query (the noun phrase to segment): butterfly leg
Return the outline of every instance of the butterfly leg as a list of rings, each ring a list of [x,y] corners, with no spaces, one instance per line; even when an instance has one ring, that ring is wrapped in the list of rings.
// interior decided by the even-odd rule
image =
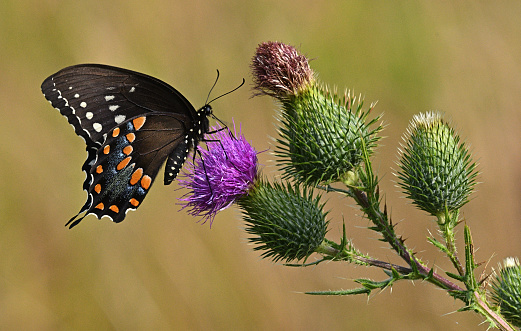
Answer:
[[[232,138],[236,140],[238,140],[237,139],[230,129],[229,129],[227,125],[218,118],[216,116],[212,115],[212,117],[222,125],[223,125],[223,127],[219,129],[212,131],[207,132],[206,134],[211,134],[219,132],[225,129],[227,129],[230,136]]]
[[[206,179],[210,190],[210,197],[213,197],[213,192],[211,183],[208,177],[208,175],[204,161],[204,160],[201,153],[198,148],[197,146],[193,154],[193,159],[192,161],[194,165],[195,163],[196,154],[198,154],[200,158],[205,174]]]

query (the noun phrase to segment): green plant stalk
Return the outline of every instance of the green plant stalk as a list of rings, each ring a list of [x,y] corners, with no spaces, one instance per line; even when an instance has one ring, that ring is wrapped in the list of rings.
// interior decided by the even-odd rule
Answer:
[[[466,304],[473,303],[472,309],[485,317],[501,330],[508,331],[516,330],[499,314],[495,312],[481,296],[477,288],[477,283],[471,274],[474,269],[472,247],[468,233],[466,241],[467,245],[466,253],[467,263],[466,290],[438,274],[415,259],[404,245],[402,240],[397,237],[391,224],[387,219],[387,213],[380,210],[378,201],[371,203],[369,196],[374,196],[378,194],[367,195],[362,191],[353,187],[348,191],[370,220],[380,229],[385,241],[389,243],[409,265],[415,264],[415,268],[411,268],[406,267],[381,261],[355,254],[346,249],[340,250],[332,246],[330,240],[325,240],[320,246],[317,252],[323,255],[330,257],[331,260],[356,261],[360,264],[372,266],[391,271],[395,270],[401,274],[405,275],[413,273],[416,268],[423,277],[423,279],[441,288],[454,293],[466,293],[467,297]],[[327,294],[327,292],[320,292],[308,294]],[[362,293],[368,293],[361,289],[356,289]],[[343,189],[338,191],[346,193]],[[331,295],[340,293],[332,292]]]
[[[352,188],[351,190],[353,198],[370,220],[375,224],[377,231],[381,233],[384,241],[388,242],[390,245],[408,265],[415,264],[420,274],[424,276],[424,279],[444,289],[451,291],[463,291],[464,289],[447,279],[432,271],[432,269],[425,266],[418,261],[409,251],[403,243],[403,240],[397,237],[392,226],[388,221],[386,211],[383,212],[372,203],[366,194],[360,190]],[[412,269],[406,268],[408,272],[412,272]]]
[[[498,329],[505,331],[515,331],[514,327],[511,326],[501,315],[497,313],[490,307],[486,301],[482,300],[480,293],[476,291],[472,292],[473,299],[477,307],[476,310],[477,311],[488,319],[488,320],[493,322]]]
[[[323,255],[330,257],[331,260],[354,262],[360,264],[368,266],[373,266],[390,271],[394,269],[403,274],[408,274],[412,272],[412,269],[398,265],[370,258],[354,252],[345,248],[341,250],[336,248],[332,246],[330,241],[326,239],[317,249],[316,252]]]
[[[479,285],[474,275],[474,271],[477,266],[476,266],[474,258],[474,249],[470,229],[466,224],[464,230],[466,268],[465,273],[465,281],[468,291],[468,308],[473,310],[481,314],[487,318],[487,320],[494,324],[494,326],[502,330],[515,330],[501,315],[497,313],[490,307],[486,301],[486,296],[479,291]]]
[[[371,202],[369,197],[374,195],[367,195],[360,190],[351,187],[352,196],[370,220],[380,229],[385,241],[389,243],[394,250],[410,265],[414,263],[419,273],[425,277],[424,279],[443,289],[453,292],[465,292],[465,290],[452,282],[436,273],[431,269],[420,263],[406,248],[402,240],[395,236],[394,229],[387,219],[387,213],[375,207],[378,202]],[[485,301],[482,300],[480,294],[477,290],[473,290],[470,294],[475,304],[474,310],[478,312],[494,323],[501,330],[514,330],[504,318],[492,310]],[[413,271],[408,268],[403,268],[398,269],[399,266],[391,265],[381,265],[374,261],[363,261],[369,264],[389,270],[393,268],[401,273],[405,272],[408,273]],[[473,268],[466,272],[473,272]]]
[[[455,242],[455,236],[454,229],[457,224],[459,215],[459,209],[452,212],[450,212],[447,209],[443,215],[438,216],[438,224],[444,238],[447,250],[446,253],[449,258],[458,272],[460,276],[464,275],[465,271],[457,255],[456,247]]]

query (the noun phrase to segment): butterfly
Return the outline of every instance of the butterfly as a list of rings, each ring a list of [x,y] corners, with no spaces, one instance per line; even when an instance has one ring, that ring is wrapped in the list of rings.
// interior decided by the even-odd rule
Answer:
[[[78,213],[67,222],[66,226],[74,227],[88,215],[94,214],[98,219],[106,217],[117,223],[123,221],[128,211],[137,209],[142,203],[162,165],[166,161],[163,184],[168,185],[174,180],[180,171],[190,151],[195,150],[206,134],[210,133],[209,116],[216,119],[208,102],[202,107],[196,110],[188,100],[173,87],[158,79],[145,74],[121,68],[98,64],[81,64],[65,68],[50,76],[42,82],[41,89],[46,99],[69,120],[76,134],[84,139],[86,144],[87,158],[81,169],[87,174],[82,188],[88,192],[87,200]]]

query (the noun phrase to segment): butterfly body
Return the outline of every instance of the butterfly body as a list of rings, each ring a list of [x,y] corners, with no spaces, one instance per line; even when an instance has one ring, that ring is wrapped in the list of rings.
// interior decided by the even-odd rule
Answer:
[[[97,64],[84,64],[65,68],[45,80],[42,84],[42,92],[52,105],[63,114],[74,128],[76,134],[85,140],[88,155],[82,169],[87,175],[82,188],[88,192],[87,200],[79,213],[66,224],[73,227],[89,214],[93,214],[99,218],[106,216],[115,222],[121,222],[129,210],[135,210],[142,202],[150,188],[162,164],[166,162],[164,181],[165,185],[171,183],[177,176],[190,151],[194,149],[209,130],[209,122],[208,117],[212,115],[212,109],[208,104],[196,110],[184,96],[171,86],[160,80],[147,75],[125,69]],[[81,213],[85,213],[82,217],[78,217]]]

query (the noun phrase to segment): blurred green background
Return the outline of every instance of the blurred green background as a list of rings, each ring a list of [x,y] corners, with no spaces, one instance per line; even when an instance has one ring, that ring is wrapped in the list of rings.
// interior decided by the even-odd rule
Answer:
[[[169,329],[250,330],[487,330],[480,317],[471,313],[452,313],[462,305],[427,283],[397,283],[392,290],[374,294],[368,302],[366,297],[310,297],[298,292],[309,290],[345,289],[355,286],[350,280],[358,277],[385,278],[383,272],[335,262],[305,269],[293,269],[261,259],[247,242],[238,210],[232,208],[218,215],[211,229],[179,211],[176,199],[183,195],[176,184],[162,186],[162,174],[141,208],[119,225],[90,216],[71,231],[63,224],[81,208],[87,195],[81,189],[84,177],[81,166],[85,158],[84,145],[64,119],[40,94],[40,84],[47,76],[68,65],[89,62],[110,64],[144,72],[171,83],[197,107],[202,106],[219,68],[221,76],[214,95],[230,90],[245,77],[248,86],[213,103],[215,114],[224,121],[241,123],[244,134],[258,150],[273,149],[270,138],[276,135],[274,115],[276,106],[269,97],[252,97],[249,63],[259,42],[274,40],[290,43],[315,60],[311,64],[321,80],[342,90],[346,87],[362,94],[368,103],[379,100],[375,112],[383,114],[387,127],[373,164],[381,176],[381,187],[398,230],[418,253],[441,273],[452,268],[425,240],[427,233],[437,231],[431,218],[413,208],[395,186],[392,173],[401,136],[413,114],[430,110],[442,110],[472,147],[479,164],[481,184],[462,213],[473,232],[478,260],[487,263],[487,272],[505,257],[519,255],[521,248],[520,123],[521,83],[521,2],[442,2],[302,1],[67,1],[51,0],[29,1],[1,0],[0,5],[0,177],[0,328],[7,330],[164,330]],[[360,217],[352,202],[333,197],[328,200],[332,221],[328,238],[339,239],[342,217],[346,218],[348,234],[360,250],[386,261],[401,263]],[[278,175],[268,152],[260,155],[267,176]],[[458,243],[462,243],[460,227]]]

